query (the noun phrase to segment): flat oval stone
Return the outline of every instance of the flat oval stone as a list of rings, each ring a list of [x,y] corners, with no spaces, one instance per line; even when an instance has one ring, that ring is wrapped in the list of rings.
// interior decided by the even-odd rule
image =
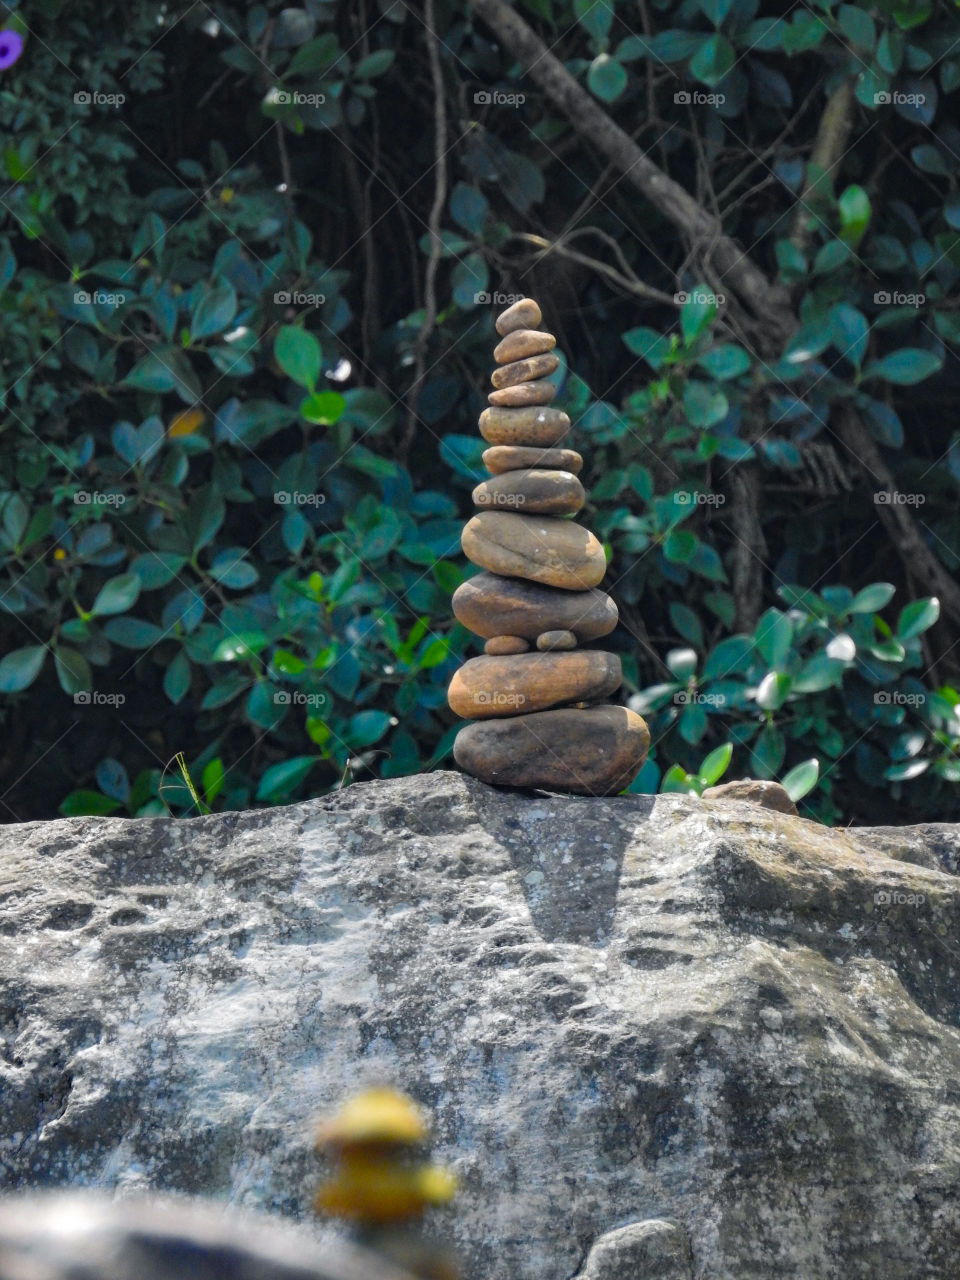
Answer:
[[[457,620],[475,634],[486,638],[506,633],[535,641],[542,632],[561,629],[571,631],[581,643],[592,641],[610,633],[618,622],[618,609],[612,598],[604,592],[595,588],[580,592],[570,592],[518,578],[509,578],[490,573],[480,573],[463,582],[454,592],[452,606]]]
[[[499,364],[509,363],[551,351],[556,345],[555,336],[542,330],[520,329],[508,334],[494,349],[494,359]]]
[[[498,474],[513,470],[529,468],[547,468],[565,470],[577,475],[582,468],[583,459],[579,453],[570,449],[537,448],[530,446],[510,446],[498,445],[485,450],[482,456],[483,463],[491,473]]]
[[[488,396],[489,403],[496,406],[515,407],[550,404],[557,393],[556,385],[544,379],[538,381],[521,383],[493,391]]]
[[[491,373],[491,384],[498,389],[533,382],[547,377],[559,367],[559,358],[553,354],[544,354],[500,366]]]
[[[649,729],[641,716],[622,706],[602,705],[584,709],[564,708],[507,718],[483,720],[464,726],[456,737],[453,749],[455,761],[466,772],[491,785],[535,788],[595,796],[618,794],[633,781],[646,759],[650,741]]]
[[[492,656],[501,656],[521,654],[527,652],[530,648],[529,641],[521,637],[510,635],[497,635],[487,640],[484,647],[485,654]]]
[[[539,305],[533,299],[523,298],[514,303],[500,314],[495,323],[497,333],[504,336],[519,329],[535,329],[541,323],[542,315]]]
[[[595,701],[615,693],[622,681],[621,661],[617,655],[597,650],[580,650],[570,653],[530,653],[513,656],[485,656],[470,659],[455,673],[448,688],[448,704],[456,714],[472,719],[521,715],[580,700]]]
[[[581,591],[597,585],[605,575],[606,563],[603,547],[593,533],[572,522],[549,516],[528,516],[506,511],[485,511],[471,518],[464,527],[460,541],[465,555],[474,563],[492,572],[510,577],[519,577],[572,591]]]
[[[472,494],[474,505],[486,509],[510,509],[519,511],[557,515],[574,514],[582,508],[587,497],[581,483],[571,472],[551,470],[524,469],[501,474],[477,485]]]
[[[570,430],[570,420],[566,412],[546,407],[533,406],[524,408],[492,407],[484,410],[479,417],[479,430],[484,439],[492,445],[531,446],[551,446],[561,441]]]
[[[543,632],[536,638],[536,649],[542,652],[572,650],[577,647],[577,639],[575,634],[568,630],[552,630]]]

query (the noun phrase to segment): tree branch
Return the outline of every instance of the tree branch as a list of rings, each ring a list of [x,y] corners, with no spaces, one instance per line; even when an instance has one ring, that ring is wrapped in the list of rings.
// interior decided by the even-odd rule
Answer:
[[[700,206],[683,187],[662,171],[583,89],[522,18],[502,0],[469,0],[471,6],[567,119],[573,128],[591,143],[602,156],[615,163],[622,174],[667,219],[695,243],[707,242],[719,273],[739,303],[764,322],[768,336],[777,344],[797,327],[785,288],[771,283],[734,240],[726,235],[717,219]]]
[[[435,192],[429,220],[430,245],[424,283],[424,319],[415,343],[414,378],[407,396],[408,409],[406,429],[399,450],[401,460],[405,459],[415,434],[419,397],[425,369],[427,345],[437,316],[436,277],[442,249],[441,220],[447,197],[447,127],[443,77],[435,23],[434,0],[424,0],[424,25],[434,94],[435,142]]]
[[[907,570],[926,590],[938,598],[944,611],[956,625],[960,625],[960,586],[943,566],[919,533],[914,519],[907,506],[894,502],[876,504],[878,516]],[[884,462],[876,444],[857,414],[851,408],[845,408],[837,417],[841,438],[875,491],[893,494],[897,489],[896,481]]]

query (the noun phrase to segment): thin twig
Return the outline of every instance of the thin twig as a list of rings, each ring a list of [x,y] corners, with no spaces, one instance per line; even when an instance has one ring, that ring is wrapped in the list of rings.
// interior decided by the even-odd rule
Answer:
[[[427,345],[437,319],[436,277],[442,249],[441,218],[447,197],[447,127],[443,77],[440,59],[440,46],[435,27],[434,0],[424,0],[424,16],[427,47],[434,93],[435,189],[429,224],[430,245],[424,280],[424,317],[415,345],[414,378],[407,397],[408,411],[406,428],[399,452],[401,459],[405,461],[416,430],[419,398],[425,369]]]

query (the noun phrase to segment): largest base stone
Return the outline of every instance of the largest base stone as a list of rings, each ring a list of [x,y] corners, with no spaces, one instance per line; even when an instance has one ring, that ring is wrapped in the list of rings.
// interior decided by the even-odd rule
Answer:
[[[509,719],[489,719],[468,724],[456,737],[453,750],[455,760],[467,772],[485,782],[500,786],[539,788],[596,796],[616,794],[630,784],[645,761],[651,738],[645,721],[637,714],[622,706],[596,706],[582,709],[568,708],[538,712]]]

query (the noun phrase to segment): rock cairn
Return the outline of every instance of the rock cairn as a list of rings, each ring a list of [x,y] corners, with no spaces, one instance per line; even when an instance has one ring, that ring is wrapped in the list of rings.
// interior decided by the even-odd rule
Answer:
[[[558,367],[554,336],[539,329],[542,314],[535,300],[524,298],[510,306],[495,321],[501,340],[494,350],[493,390],[478,426],[489,446],[482,457],[492,476],[475,487],[472,500],[480,510],[464,527],[461,546],[467,558],[484,571],[459,586],[451,602],[458,621],[486,641],[484,656],[472,659],[455,673],[448,690],[448,703],[456,713],[475,722],[460,730],[453,749],[456,762],[467,772],[488,783],[599,795],[616,794],[632,781],[646,757],[650,736],[643,718],[624,707],[603,704],[622,684],[621,662],[614,654],[579,647],[612,632],[619,617],[612,597],[597,588],[607,568],[603,547],[595,535],[569,518],[581,510],[587,497],[578,477],[584,459],[575,451],[560,446],[571,426],[568,415],[550,406],[557,387],[547,379]]]

